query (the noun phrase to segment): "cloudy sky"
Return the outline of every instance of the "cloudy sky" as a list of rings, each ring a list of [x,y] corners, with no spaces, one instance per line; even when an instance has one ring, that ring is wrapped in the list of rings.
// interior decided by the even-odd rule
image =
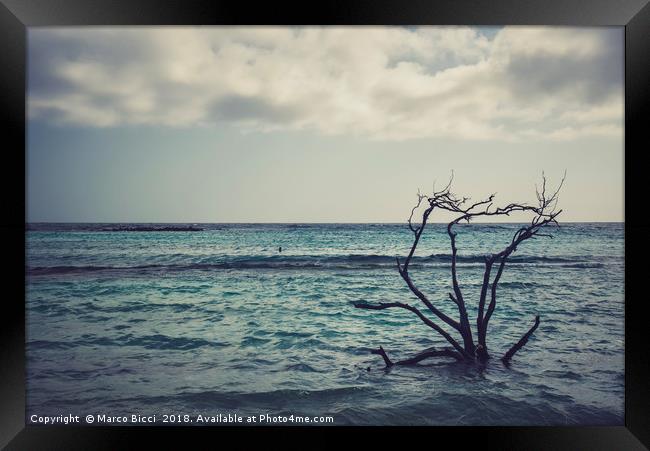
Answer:
[[[543,169],[552,184],[568,171],[560,202],[566,221],[623,221],[623,28],[506,27],[502,28],[435,27],[413,28],[387,27],[292,28],[246,27],[29,28],[27,193],[28,221],[203,222],[402,222],[407,218],[417,190],[430,191],[433,182],[443,183],[454,169],[456,192],[477,197],[496,192],[503,203],[534,200],[535,185]]]

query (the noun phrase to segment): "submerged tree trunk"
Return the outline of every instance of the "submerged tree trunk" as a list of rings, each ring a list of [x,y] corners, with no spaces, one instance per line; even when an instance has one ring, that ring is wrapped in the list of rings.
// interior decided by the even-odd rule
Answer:
[[[495,195],[490,195],[487,199],[468,205],[469,198],[459,198],[450,191],[453,178],[444,189],[429,196],[418,194],[418,200],[408,220],[408,227],[414,235],[413,243],[408,254],[402,263],[397,257],[397,270],[411,292],[435,318],[431,318],[416,307],[402,302],[383,302],[377,303],[355,302],[354,306],[361,309],[380,310],[394,308],[405,309],[415,314],[425,324],[443,338],[451,347],[438,350],[430,348],[410,358],[393,362],[382,346],[370,352],[381,356],[386,366],[403,365],[414,365],[428,358],[449,357],[460,361],[479,362],[483,363],[490,359],[487,340],[488,325],[497,304],[497,288],[508,259],[518,246],[528,239],[551,235],[539,233],[547,225],[558,225],[556,219],[562,210],[555,211],[559,193],[564,178],[555,192],[548,197],[546,191],[546,178],[542,176],[543,186],[536,191],[538,206],[512,203],[505,206],[491,209]],[[533,215],[531,223],[518,229],[507,246],[499,252],[486,257],[477,315],[475,322],[477,342],[475,343],[463,293],[459,281],[457,267],[458,252],[454,227],[462,221],[470,223],[472,219],[479,217],[508,216],[516,211]],[[448,293],[449,299],[457,306],[459,319],[455,320],[434,306],[430,300],[415,284],[409,274],[409,266],[430,216],[436,208],[456,214],[455,219],[448,223],[447,228],[451,251],[451,278],[453,293]],[[515,354],[526,344],[539,325],[541,318],[537,315],[533,326],[500,359],[507,365]],[[428,206],[422,214],[422,219],[419,225],[412,224],[413,216],[424,200]],[[449,333],[437,320],[441,321],[453,330]],[[493,278],[492,272],[495,267],[497,271]]]

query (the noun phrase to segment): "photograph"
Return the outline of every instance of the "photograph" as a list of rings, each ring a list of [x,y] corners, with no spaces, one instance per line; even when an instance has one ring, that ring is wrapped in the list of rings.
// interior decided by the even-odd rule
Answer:
[[[31,26],[26,29],[25,268],[25,425],[32,426],[625,426],[625,28],[621,26],[87,26]]]

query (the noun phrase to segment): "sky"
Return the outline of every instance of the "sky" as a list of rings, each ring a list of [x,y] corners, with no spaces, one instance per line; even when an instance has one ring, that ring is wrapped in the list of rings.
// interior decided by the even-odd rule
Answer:
[[[624,221],[623,27],[578,28],[513,26],[505,27],[118,27],[28,28],[26,200],[27,222],[405,222],[418,194],[443,186],[454,172],[453,192],[477,199],[496,193],[496,203],[535,202],[535,189],[543,171],[552,187],[567,173],[558,204],[563,222]],[[432,221],[449,219],[434,215]]]

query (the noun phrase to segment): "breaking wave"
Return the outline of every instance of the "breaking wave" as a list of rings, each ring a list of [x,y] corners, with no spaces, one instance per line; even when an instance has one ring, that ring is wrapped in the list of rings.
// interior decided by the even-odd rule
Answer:
[[[256,256],[236,258],[219,261],[202,261],[173,264],[155,264],[128,266],[71,265],[27,267],[27,273],[33,276],[103,272],[138,273],[163,272],[265,269],[282,270],[341,269],[345,270],[393,268],[396,264],[396,257],[385,255],[334,255],[332,256]],[[596,259],[588,260],[584,257],[554,257],[521,255],[508,258],[508,265],[530,265],[543,266],[550,265],[571,268],[596,268],[608,263],[622,263],[622,259]],[[434,254],[427,257],[414,257],[410,266],[448,266],[452,260],[449,254]],[[458,264],[473,265],[485,263],[486,255],[457,256]]]

